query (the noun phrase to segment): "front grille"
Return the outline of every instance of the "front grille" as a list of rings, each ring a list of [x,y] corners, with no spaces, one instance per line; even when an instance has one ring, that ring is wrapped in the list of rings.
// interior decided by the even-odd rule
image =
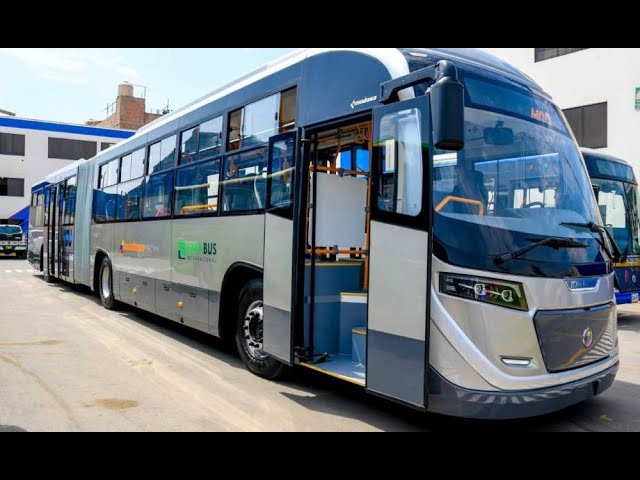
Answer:
[[[556,373],[588,365],[608,357],[614,352],[617,334],[617,324],[616,309],[612,303],[602,306],[588,309],[556,311],[540,311],[535,318],[535,325],[540,345],[547,369],[551,373]],[[592,338],[592,344],[588,345],[588,338]]]

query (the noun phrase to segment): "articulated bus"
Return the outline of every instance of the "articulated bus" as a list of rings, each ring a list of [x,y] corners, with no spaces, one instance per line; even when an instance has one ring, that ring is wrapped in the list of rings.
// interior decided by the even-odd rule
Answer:
[[[604,224],[612,230],[614,239],[622,252],[622,258],[620,262],[615,264],[615,277],[616,299],[618,305],[638,303],[640,300],[640,199],[637,182],[632,166],[623,160],[590,150],[583,149],[582,151],[597,198]]]
[[[33,216],[43,235],[31,239],[29,257],[47,280],[59,279],[92,287],[108,310],[126,303],[233,342],[249,371],[275,380],[287,365],[311,369],[357,385],[370,393],[421,410],[454,416],[495,419],[535,416],[593,398],[611,386],[619,366],[612,246],[604,231],[583,159],[561,112],[532,80],[489,54],[469,49],[333,49],[302,50],[257,70],[141,130],[134,136],[87,161],[72,165],[33,188],[34,205],[43,205]]]

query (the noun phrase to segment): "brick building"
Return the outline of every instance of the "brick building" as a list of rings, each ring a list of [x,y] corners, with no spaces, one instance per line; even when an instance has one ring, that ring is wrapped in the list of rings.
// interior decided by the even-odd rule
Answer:
[[[145,98],[134,97],[134,86],[127,83],[123,83],[118,86],[118,95],[114,105],[113,113],[105,119],[101,121],[89,120],[86,124],[92,126],[114,129],[131,130],[137,130],[160,117],[162,113],[150,113],[146,111],[146,102]]]

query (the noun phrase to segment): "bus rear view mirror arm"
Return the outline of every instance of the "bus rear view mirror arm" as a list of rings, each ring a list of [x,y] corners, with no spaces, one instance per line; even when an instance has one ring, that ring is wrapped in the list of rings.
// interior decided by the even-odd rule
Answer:
[[[433,126],[433,143],[436,148],[449,151],[461,151],[464,147],[464,87],[458,79],[457,69],[453,63],[443,60],[434,65],[416,71],[408,75],[383,83],[381,87],[380,101],[383,105],[391,103],[396,99],[399,91],[427,82],[434,82],[429,89],[431,101],[431,107]]]

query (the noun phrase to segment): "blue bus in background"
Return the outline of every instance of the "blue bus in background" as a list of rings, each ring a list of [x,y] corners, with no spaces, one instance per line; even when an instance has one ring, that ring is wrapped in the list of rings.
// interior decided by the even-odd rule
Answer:
[[[622,260],[615,265],[616,275],[616,297],[618,305],[637,303],[640,299],[640,231],[639,198],[638,184],[632,167],[623,160],[589,150],[583,150],[583,154],[597,198],[604,225],[610,228],[617,243],[623,254]]]

